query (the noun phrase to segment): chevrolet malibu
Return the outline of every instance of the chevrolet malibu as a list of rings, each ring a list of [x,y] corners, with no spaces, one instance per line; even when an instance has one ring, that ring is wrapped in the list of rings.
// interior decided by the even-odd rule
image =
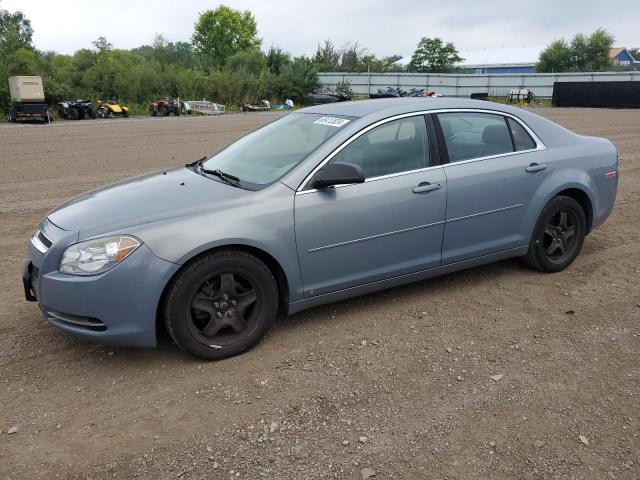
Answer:
[[[42,221],[30,241],[23,277],[26,300],[36,301],[47,322],[63,330],[97,341],[128,346],[155,346],[157,327],[164,325],[177,345],[191,354],[208,359],[219,359],[243,352],[261,339],[278,316],[291,314],[313,306],[512,257],[521,257],[528,266],[544,272],[558,272],[572,263],[580,251],[586,235],[607,220],[616,199],[618,162],[617,151],[608,140],[578,135],[524,109],[473,100],[415,98],[338,103],[301,109],[258,129],[212,155],[182,167],[126,180],[90,193],[59,206]]]

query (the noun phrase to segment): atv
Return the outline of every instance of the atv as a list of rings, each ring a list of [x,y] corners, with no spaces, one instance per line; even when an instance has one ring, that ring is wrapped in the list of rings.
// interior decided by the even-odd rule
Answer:
[[[58,114],[61,119],[66,119],[77,120],[86,118],[96,119],[96,113],[92,106],[91,101],[79,99],[75,101],[65,101],[58,103]]]
[[[98,118],[107,118],[111,115],[125,118],[129,116],[129,108],[117,102],[110,100],[99,100],[97,109],[96,110],[96,114]]]
[[[168,97],[164,98],[151,103],[149,107],[149,112],[150,116],[167,116],[171,113],[178,117],[181,113],[181,105],[179,100],[175,100]]]

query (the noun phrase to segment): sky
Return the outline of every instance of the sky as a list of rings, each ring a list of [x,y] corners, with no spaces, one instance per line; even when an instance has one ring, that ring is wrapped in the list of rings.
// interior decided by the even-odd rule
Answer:
[[[328,0],[316,1],[224,0],[224,4],[236,9],[249,10],[254,14],[264,49],[274,44],[295,55],[312,55],[319,43],[330,38],[336,46],[356,43],[378,56],[399,55],[409,58],[422,36],[438,37],[451,42],[468,57],[491,63],[496,51],[510,48],[514,55],[540,48],[557,38],[571,38],[576,32],[590,32],[602,26],[616,37],[615,46],[640,47],[640,10],[636,0],[612,0],[606,3],[592,0],[538,0],[531,2],[520,0],[497,0],[484,2],[477,0],[451,0],[446,2],[426,0]],[[72,53],[81,48],[91,48],[91,42],[103,35],[117,48],[127,49],[151,43],[157,33],[161,33],[170,41],[189,41],[200,12],[218,7],[219,2],[200,0],[0,0],[0,7],[10,11],[21,10],[32,22],[35,46],[41,50],[54,50],[60,53]],[[511,62],[532,60],[528,58],[508,58]]]

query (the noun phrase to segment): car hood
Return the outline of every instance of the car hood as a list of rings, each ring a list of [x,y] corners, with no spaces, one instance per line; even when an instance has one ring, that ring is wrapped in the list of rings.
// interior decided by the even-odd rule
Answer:
[[[241,203],[249,203],[254,192],[242,189],[202,176],[184,167],[164,172],[158,172],[128,179],[93,191],[60,205],[48,215],[49,220],[63,230],[79,231],[79,239],[125,230],[129,227],[134,227],[178,217],[196,214],[214,209],[222,209],[234,207]]]

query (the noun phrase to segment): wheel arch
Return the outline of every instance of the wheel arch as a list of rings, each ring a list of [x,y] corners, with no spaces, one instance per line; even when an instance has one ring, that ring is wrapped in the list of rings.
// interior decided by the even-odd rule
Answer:
[[[580,204],[584,211],[587,223],[587,234],[591,231],[593,220],[593,204],[591,199],[584,189],[574,187],[566,188],[555,193],[551,198],[558,196],[564,196],[572,198]]]
[[[252,245],[236,243],[228,243],[230,244],[217,245],[213,247],[197,252],[183,263],[168,280],[164,286],[156,308],[156,331],[164,328],[164,322],[162,316],[162,312],[168,291],[176,277],[190,264],[203,256],[223,250],[233,250],[246,252],[254,256],[263,262],[271,272],[275,279],[278,290],[278,318],[286,317],[288,313],[289,300],[290,296],[290,283],[284,269],[275,257],[263,249]]]

